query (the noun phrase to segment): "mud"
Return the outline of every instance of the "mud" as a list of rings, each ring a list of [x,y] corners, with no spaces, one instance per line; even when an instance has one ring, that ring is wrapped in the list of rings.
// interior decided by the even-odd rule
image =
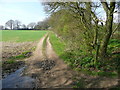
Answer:
[[[36,46],[37,42],[24,42],[20,43],[19,41],[19,43],[15,42],[0,42],[1,45],[2,43],[2,60],[5,60],[11,58],[9,57],[13,57],[21,54],[24,52],[29,51],[34,51],[32,49]]]
[[[2,62],[2,78],[5,78],[6,77],[13,72],[14,72],[18,69],[25,66],[25,61],[17,61],[13,63],[8,63],[5,61],[6,62]]]
[[[12,87],[19,88],[20,86],[26,88],[28,87],[33,88],[33,87],[36,88],[73,88],[76,83],[76,81],[80,81],[81,82],[79,86],[81,86],[83,88],[109,88],[114,86],[118,84],[118,78],[111,78],[95,76],[86,75],[81,72],[78,72],[71,69],[68,65],[64,63],[64,61],[59,58],[54,51],[50,42],[49,37],[49,35],[46,41],[45,54],[44,56],[42,49],[43,51],[43,42],[47,35],[45,35],[39,42],[36,49],[33,53],[33,55],[29,58],[25,59],[25,66],[26,66],[24,70],[22,70],[23,74],[22,79],[15,81],[15,85],[14,83],[10,86]],[[9,84],[9,82],[12,82],[12,78],[11,80],[7,79],[5,82],[7,83],[5,84]],[[12,77],[14,79],[16,79],[20,74],[19,74],[15,76],[14,75],[9,77]],[[27,77],[27,79],[24,79],[24,77]],[[19,87],[16,87],[16,83],[17,85]],[[32,87],[28,86],[31,85]],[[5,77],[4,81],[6,79]],[[9,86],[4,86],[7,87]],[[20,83],[21,81],[22,83]],[[23,79],[23,82],[22,81]]]
[[[44,56],[42,52],[43,48],[42,50],[43,45],[42,47],[43,42],[46,37],[47,36],[43,37],[40,41],[37,46],[38,47],[35,52],[34,52],[32,57],[27,60],[28,68],[26,70],[25,74],[29,76],[31,76],[37,79],[36,83],[37,81],[36,86],[36,88],[48,88],[52,87],[50,88],[60,87],[58,88],[63,87],[72,87],[73,85],[73,76],[75,76],[76,72],[74,71],[66,65],[63,61],[64,60],[59,59],[59,58],[56,54],[52,48],[51,44],[49,40],[49,36],[46,41],[45,55]]]

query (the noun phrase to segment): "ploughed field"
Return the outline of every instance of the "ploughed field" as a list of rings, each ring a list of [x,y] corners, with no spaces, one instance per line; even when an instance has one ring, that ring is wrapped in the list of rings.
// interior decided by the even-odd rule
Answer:
[[[0,63],[1,66],[2,64],[2,74],[3,78],[5,77],[12,72],[16,71],[19,68],[23,66],[24,66],[25,62],[24,59],[29,57],[31,56],[33,51],[35,50],[36,46],[42,36],[43,37],[46,33],[47,32],[49,31],[42,31],[44,30],[39,31],[31,30],[2,30],[1,29],[0,34],[1,40],[0,38],[0,43],[2,46],[2,51],[1,49],[2,53],[1,51],[2,55],[2,63]]]

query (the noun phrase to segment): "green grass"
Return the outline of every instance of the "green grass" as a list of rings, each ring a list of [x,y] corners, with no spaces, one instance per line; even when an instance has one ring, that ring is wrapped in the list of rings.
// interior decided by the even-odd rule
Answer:
[[[47,38],[48,38],[48,35],[47,35],[44,40],[43,43],[43,50],[45,50]]]
[[[27,58],[31,56],[32,55],[28,53],[33,53],[29,51],[25,51],[27,52],[23,52],[22,54],[15,56],[10,57],[9,59],[12,60],[22,59]],[[27,55],[28,54],[30,55]]]
[[[51,32],[50,35],[50,41],[53,47],[53,48],[59,57],[60,56],[64,53],[65,46],[65,43],[60,41],[61,40],[57,38],[55,34]]]
[[[108,48],[109,52],[115,51],[119,49],[120,49],[120,40],[118,39],[112,39],[109,41]]]
[[[5,62],[8,64],[12,64],[17,62],[14,60],[9,60]]]
[[[78,60],[79,64],[87,65],[87,63],[90,64],[90,62],[86,62],[91,60],[88,60],[92,57],[87,57],[83,58],[83,61],[80,57],[80,60],[79,57],[78,59],[79,55],[76,56],[76,54],[73,54],[78,51],[70,52],[66,51],[68,52],[65,51],[65,46],[64,42],[60,42],[62,41],[58,38],[56,36],[54,33],[50,33],[50,41],[53,47],[53,48],[59,57],[63,59],[64,61],[65,62],[72,68],[76,71],[79,71],[77,72],[82,71],[84,73],[95,76],[105,76],[109,77],[107,76],[112,77],[116,77],[117,76],[117,72],[108,72],[102,71],[102,70],[98,72],[99,71],[91,71],[87,70],[89,69],[89,66],[86,70],[86,68],[77,68],[77,66],[75,62],[75,60],[79,59]],[[81,53],[80,50],[79,53]]]
[[[37,41],[38,40],[46,34],[46,32],[49,32],[47,31],[42,31],[28,30],[1,30],[0,32],[1,34],[2,33],[2,37],[1,35],[0,33],[0,38],[1,36],[2,38],[2,40],[0,40],[1,41],[5,41],[6,43],[6,41],[15,42],[22,42],[33,41]]]
[[[46,46],[47,42],[46,44],[48,36],[49,35],[47,35],[44,40],[43,43],[42,52],[43,50],[43,54],[45,57],[45,50]]]

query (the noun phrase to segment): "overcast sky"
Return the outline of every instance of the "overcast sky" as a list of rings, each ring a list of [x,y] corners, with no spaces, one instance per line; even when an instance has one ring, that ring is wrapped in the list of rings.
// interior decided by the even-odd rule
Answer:
[[[43,6],[42,6],[40,1],[38,0],[34,0],[33,2],[33,0],[24,2],[25,0],[22,2],[23,1],[8,0],[0,0],[0,25],[4,25],[5,23],[6,22],[11,19],[14,20],[18,20],[22,22],[22,23],[27,25],[28,23],[32,22],[36,22],[44,20],[46,18],[47,14],[45,14]],[[13,2],[10,2],[11,1]]]

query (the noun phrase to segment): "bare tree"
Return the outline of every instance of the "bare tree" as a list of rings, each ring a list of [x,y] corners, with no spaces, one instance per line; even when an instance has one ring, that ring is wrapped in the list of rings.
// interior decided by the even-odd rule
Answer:
[[[115,8],[116,2],[115,2],[116,0],[108,2],[105,0],[99,0],[102,2],[100,2],[98,6],[95,6],[93,7],[94,2],[66,2],[68,3],[64,2],[57,2],[47,3],[43,4],[45,5],[47,9],[47,13],[49,11],[51,13],[56,12],[62,9],[65,9],[70,11],[75,18],[77,18],[78,21],[79,19],[82,25],[83,25],[84,31],[86,42],[86,43],[88,46],[92,46],[94,50],[95,49],[97,48],[96,53],[96,59],[97,61],[98,53],[101,53],[101,60],[105,59],[104,58],[104,56],[106,56],[108,44],[109,41],[113,31],[112,29],[113,23],[113,16]],[[103,28],[103,31],[101,36],[103,36],[102,38],[97,36],[100,34],[101,34],[99,30],[98,31],[99,27],[98,23],[102,21],[98,18],[98,17],[96,13],[93,9],[93,8],[96,9],[96,7],[100,7],[99,5],[102,5],[104,10],[106,14],[106,17],[105,28]],[[91,24],[92,20],[94,23],[94,25]],[[99,46],[100,48],[102,50],[99,50]],[[94,36],[92,36],[93,34],[94,32]],[[90,31],[93,30],[95,31]],[[90,49],[89,51],[91,51]]]
[[[17,20],[15,20],[14,23],[14,29],[19,29],[21,25],[21,22]]]
[[[23,29],[27,29],[27,26],[24,24],[22,24],[21,27]]]
[[[14,20],[10,20],[6,22],[5,25],[6,29],[8,27],[12,30],[14,26]]]
[[[33,22],[27,25],[28,30],[29,29],[34,29],[34,28],[36,24],[36,23]]]
[[[35,29],[46,30],[49,28],[49,24],[48,21],[50,20],[46,19],[43,21],[41,21],[36,24]]]
[[[106,32],[105,36],[103,40],[101,51],[101,56],[104,57],[105,57],[107,50],[108,43],[112,34],[113,30],[112,31],[113,21],[113,16],[115,8],[115,4],[116,4],[115,0],[113,1],[115,2],[111,2],[109,3],[105,0],[105,2],[102,1],[104,0],[101,0],[102,5],[106,13],[106,18],[107,16],[106,22],[106,26],[105,30]]]
[[[0,25],[0,30],[3,30],[4,26],[2,25]]]

